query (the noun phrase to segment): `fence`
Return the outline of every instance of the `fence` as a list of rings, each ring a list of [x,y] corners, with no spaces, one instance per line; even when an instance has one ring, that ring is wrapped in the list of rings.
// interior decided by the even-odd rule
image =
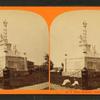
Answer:
[[[19,71],[21,72],[13,71],[8,69],[4,69],[6,70],[3,70],[4,78],[3,76],[3,80],[2,83],[3,81],[3,86],[1,86],[5,89],[11,89],[20,87],[25,86],[32,85],[44,82],[47,82],[48,80],[48,74],[47,70],[46,72],[42,70],[41,72],[41,70],[33,71],[30,75],[30,73],[23,71]]]
[[[84,68],[82,71],[82,88],[86,90],[89,89],[95,89],[100,88],[100,72],[96,72],[95,70],[92,70]]]
[[[51,83],[52,83],[56,84],[61,85],[65,79],[69,79],[71,82],[72,83],[73,83],[75,78],[79,83],[80,87],[80,89],[88,90],[91,89],[95,89],[100,88],[100,72],[96,72],[95,70],[90,70],[92,69],[83,68],[85,69],[81,70],[81,78],[69,75],[70,76],[62,76],[62,74],[58,72],[51,72]]]
[[[82,83],[81,84],[82,80],[83,79],[72,76],[61,76],[63,75],[59,72],[51,72],[51,76],[50,74],[51,78],[50,77],[51,81],[50,79],[51,83],[52,83],[56,84],[61,85],[65,79],[69,79],[71,82],[72,84],[74,81],[74,79],[77,79],[81,87]]]

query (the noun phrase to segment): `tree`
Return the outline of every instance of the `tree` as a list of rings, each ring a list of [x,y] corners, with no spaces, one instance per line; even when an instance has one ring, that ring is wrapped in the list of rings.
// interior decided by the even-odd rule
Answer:
[[[49,60],[49,55],[47,53],[44,57],[45,62],[43,64],[48,70],[49,66],[49,62],[50,64],[50,70],[54,69],[53,68],[53,63],[50,59],[50,63]]]

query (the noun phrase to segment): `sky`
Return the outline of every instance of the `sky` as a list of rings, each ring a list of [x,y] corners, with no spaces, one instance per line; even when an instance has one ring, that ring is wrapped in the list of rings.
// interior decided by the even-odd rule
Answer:
[[[15,45],[16,43],[17,48],[21,53],[26,52],[27,58],[32,61],[36,64],[41,64],[43,63],[45,54],[49,53],[48,52],[48,27],[46,22],[43,17],[35,13],[29,11],[19,10],[0,10],[0,34],[1,34],[3,30],[3,26],[2,21],[6,19],[8,22],[8,28],[7,30],[8,34],[8,38],[9,42]]]
[[[65,12],[57,16],[53,21],[51,25],[50,31],[51,37],[51,59],[53,62],[55,67],[61,67],[61,64],[62,62],[65,63],[65,54],[67,54],[67,58],[81,58],[82,56],[82,49],[83,48],[79,47],[79,43],[80,39],[79,36],[82,34],[83,30],[83,24],[82,26],[83,21],[86,21],[88,23],[87,26],[87,37],[88,43],[93,44],[91,45],[96,45],[96,49],[99,54],[100,52],[100,43],[99,45],[100,41],[100,11],[98,10],[99,11],[93,10],[76,10],[78,11],[73,11]],[[72,67],[71,69],[73,69]],[[76,69],[78,69],[77,67]]]

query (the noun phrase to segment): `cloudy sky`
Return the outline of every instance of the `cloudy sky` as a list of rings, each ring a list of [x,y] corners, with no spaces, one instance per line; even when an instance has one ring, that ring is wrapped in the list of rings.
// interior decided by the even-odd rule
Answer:
[[[66,52],[68,56],[66,57],[70,58],[74,58],[81,57],[82,53],[82,49],[79,46],[79,36],[82,34],[83,26],[82,24],[84,20],[88,23],[87,28],[88,36],[87,34],[88,40],[88,42],[94,45],[96,45],[97,52],[99,52],[100,54],[100,11],[98,10],[99,11],[93,10],[80,10],[76,11],[71,11],[63,13],[56,17],[52,23],[50,32],[51,34],[51,58],[53,61],[55,65],[55,67],[60,67],[62,61],[64,63],[65,58],[65,54]]]
[[[46,22],[43,17],[35,13],[27,11],[8,10],[0,10],[0,34],[1,34],[3,29],[2,22],[2,21],[6,19],[8,22],[8,36],[9,42],[10,42],[17,45],[17,49],[22,52],[26,52],[28,59],[29,59],[35,62],[35,64],[39,64],[43,63],[44,58],[43,58],[46,53],[48,53],[48,27]]]

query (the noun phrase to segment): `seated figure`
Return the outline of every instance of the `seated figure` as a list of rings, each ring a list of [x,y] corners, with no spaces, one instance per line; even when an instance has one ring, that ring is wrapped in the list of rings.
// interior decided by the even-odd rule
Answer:
[[[62,86],[70,86],[71,85],[71,81],[69,79],[65,79],[62,84]]]
[[[74,81],[72,85],[73,88],[78,88],[79,87],[79,83],[75,78]]]

